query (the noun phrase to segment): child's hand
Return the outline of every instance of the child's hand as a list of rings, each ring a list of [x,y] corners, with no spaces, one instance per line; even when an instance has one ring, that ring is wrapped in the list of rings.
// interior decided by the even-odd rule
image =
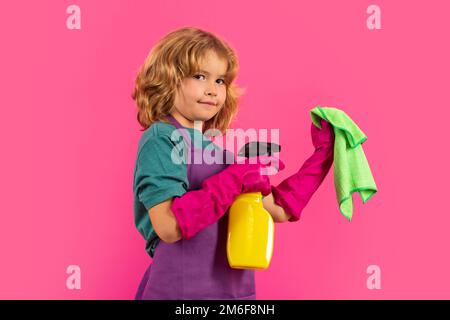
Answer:
[[[321,129],[317,127],[316,127],[314,123],[311,124],[311,132],[312,142],[315,148],[331,146],[334,144],[334,133],[333,126],[325,120],[321,119]]]
[[[239,162],[232,165],[240,167],[243,173],[242,177],[243,185],[242,193],[253,192],[261,192],[263,196],[267,196],[271,191],[270,180],[268,176],[271,174],[270,170],[277,172],[283,170],[285,166],[283,162],[277,158],[272,156],[259,156],[257,157],[245,158],[243,162]]]

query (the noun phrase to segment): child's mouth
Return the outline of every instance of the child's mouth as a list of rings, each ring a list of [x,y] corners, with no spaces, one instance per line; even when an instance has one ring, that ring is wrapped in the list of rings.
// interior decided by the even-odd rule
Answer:
[[[217,105],[210,103],[199,102],[200,104],[210,107],[214,107]]]

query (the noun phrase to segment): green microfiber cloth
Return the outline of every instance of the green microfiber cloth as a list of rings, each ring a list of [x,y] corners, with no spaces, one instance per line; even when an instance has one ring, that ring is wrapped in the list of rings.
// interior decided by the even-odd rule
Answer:
[[[335,135],[334,154],[334,181],[337,199],[339,204],[340,212],[351,222],[353,210],[353,203],[352,194],[358,190],[364,204],[378,191],[367,160],[362,147],[362,143],[366,141],[367,137],[347,114],[343,111],[336,108],[317,106],[310,111],[313,123],[319,128],[321,128],[320,121],[321,118],[327,121],[333,126]]]

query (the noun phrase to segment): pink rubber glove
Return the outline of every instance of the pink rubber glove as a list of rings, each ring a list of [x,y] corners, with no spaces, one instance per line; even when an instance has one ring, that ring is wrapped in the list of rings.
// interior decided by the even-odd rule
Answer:
[[[312,122],[311,129],[312,142],[315,150],[311,157],[307,159],[297,173],[289,177],[283,181],[276,187],[272,186],[272,192],[275,203],[283,208],[286,212],[292,216],[288,221],[293,222],[299,220],[301,215],[302,211],[322,182],[329,171],[333,162],[334,136],[333,128],[326,120],[321,120],[321,125],[322,129],[317,128]]]
[[[189,191],[180,197],[175,197],[172,203],[171,208],[181,230],[182,238],[188,239],[207,226],[219,220],[226,212],[233,202],[236,196],[242,193],[253,192],[260,192],[266,197],[271,191],[270,181],[267,175],[261,174],[268,165],[263,161],[257,160],[255,164],[251,164],[248,158],[242,163],[235,163],[231,164],[224,170],[204,180],[202,184],[202,188],[198,190]]]

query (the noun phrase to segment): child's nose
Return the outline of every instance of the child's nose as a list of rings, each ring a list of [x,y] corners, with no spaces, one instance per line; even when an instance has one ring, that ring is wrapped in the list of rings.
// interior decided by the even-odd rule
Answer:
[[[207,89],[206,87],[206,92],[208,95],[213,94],[211,95],[216,95],[217,93],[217,89],[214,83],[212,84],[209,83]]]

